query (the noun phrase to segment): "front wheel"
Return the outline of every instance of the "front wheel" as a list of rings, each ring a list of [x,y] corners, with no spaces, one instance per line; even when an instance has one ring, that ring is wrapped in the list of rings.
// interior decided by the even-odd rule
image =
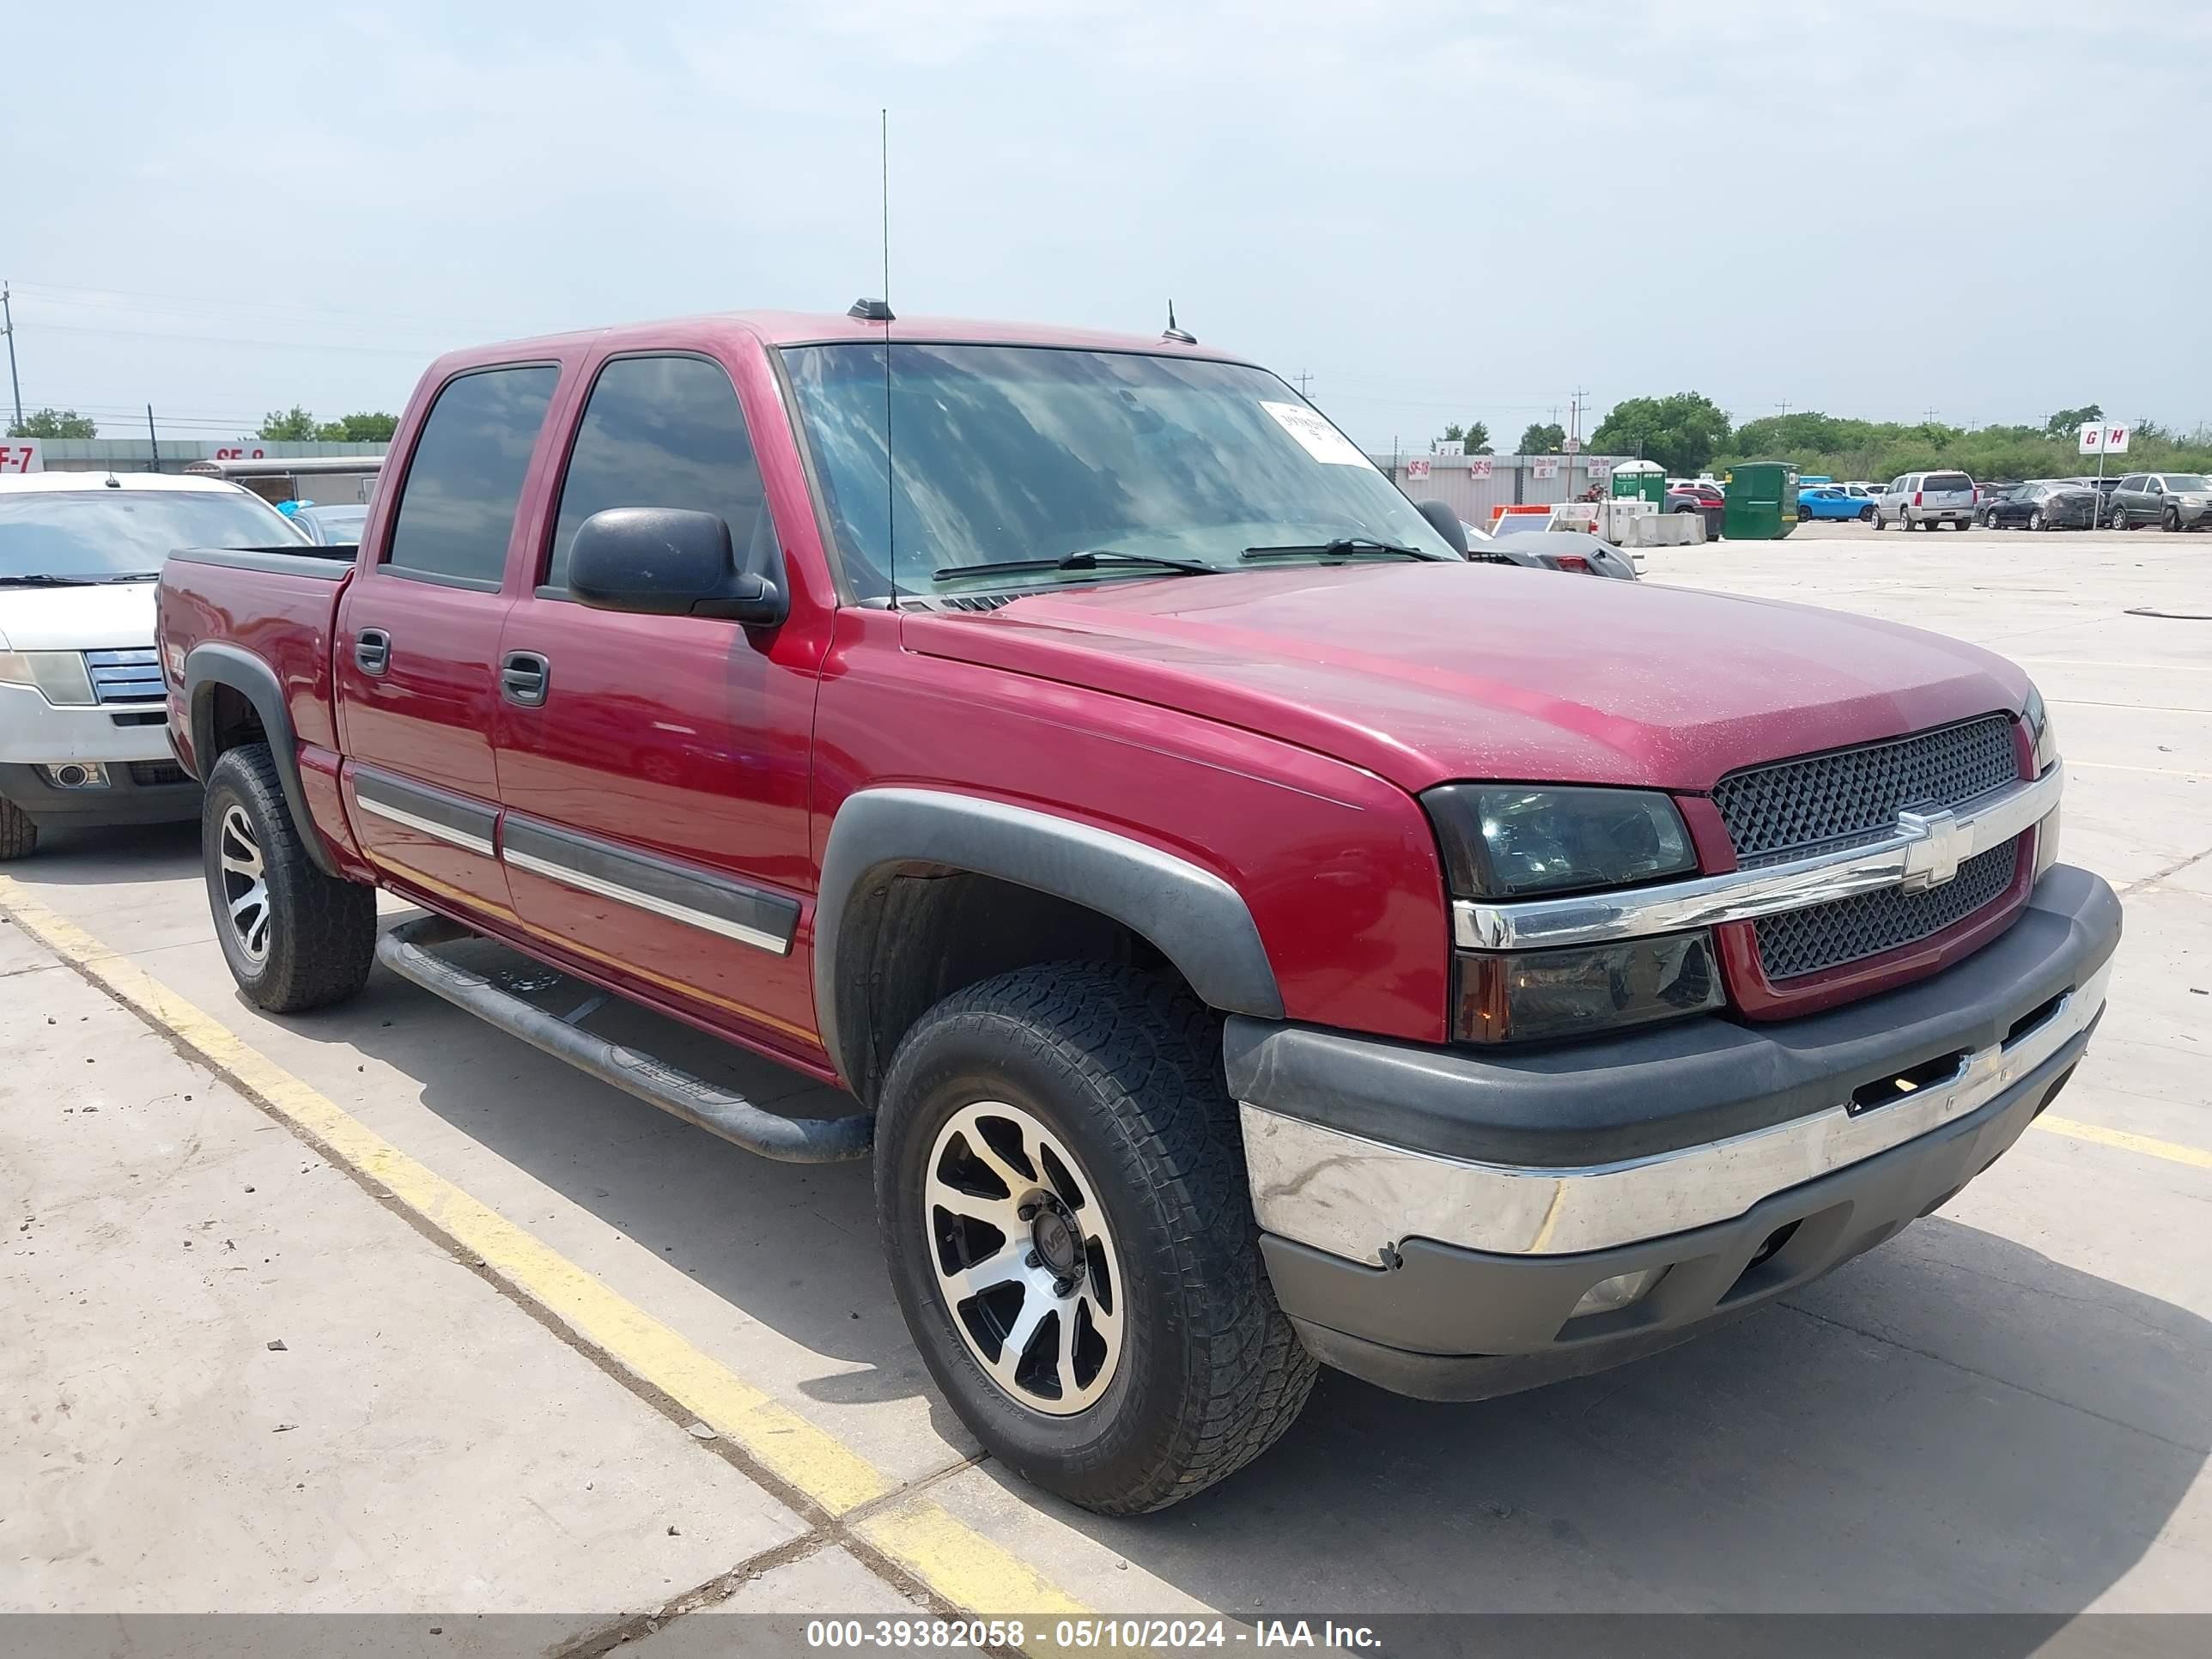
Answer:
[[[2032,532],[2039,532],[2048,529],[2049,526],[2042,512],[2039,509],[2031,509],[2027,520],[2027,528]]]
[[[209,773],[203,806],[203,847],[205,877],[219,944],[238,986],[256,1006],[273,1012],[299,1012],[343,1000],[362,989],[372,963],[376,934],[374,889],[330,877],[314,865],[286,802],[272,754],[265,744],[252,744],[227,750]]]
[[[1810,508],[1801,505],[1797,509],[1797,522],[1803,523],[1810,521],[1814,515]]]
[[[2171,533],[2178,533],[2181,528],[2180,516],[2178,508],[2169,507],[2166,510],[2161,521],[2163,531]]]
[[[1218,1022],[1183,991],[1129,969],[1069,962],[1012,972],[957,992],[926,1014],[899,1043],[879,1103],[876,1164],[878,1218],[896,1292],[924,1363],[962,1420],[988,1449],[1034,1484],[1101,1514],[1146,1513],[1188,1498],[1256,1458],[1292,1424],[1317,1370],[1277,1304],[1257,1248],[1236,1106],[1223,1079]]]
[[[1983,520],[1984,527],[1993,532],[1999,528],[1999,521],[1996,511],[1993,508],[1985,511]]]

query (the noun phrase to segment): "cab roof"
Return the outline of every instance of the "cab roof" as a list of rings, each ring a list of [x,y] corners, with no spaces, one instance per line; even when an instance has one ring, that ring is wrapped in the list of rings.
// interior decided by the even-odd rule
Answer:
[[[513,340],[456,350],[438,360],[441,371],[604,344],[615,349],[714,338],[747,337],[767,348],[820,343],[878,343],[884,338],[885,325],[838,313],[751,311],[706,314],[628,324]],[[1248,363],[1243,356],[1161,337],[983,319],[900,314],[889,326],[893,343],[946,343],[1011,345],[1127,352]]]

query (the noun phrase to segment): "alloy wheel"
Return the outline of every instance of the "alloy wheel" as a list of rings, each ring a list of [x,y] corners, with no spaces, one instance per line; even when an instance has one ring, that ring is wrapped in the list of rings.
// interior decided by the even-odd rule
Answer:
[[[220,827],[219,860],[228,921],[239,948],[248,960],[258,964],[266,960],[269,952],[271,913],[264,855],[244,808],[234,804],[226,809]]]
[[[1062,1141],[1024,1109],[1005,1102],[982,1101],[962,1108],[940,1128],[930,1152],[925,1179],[927,1244],[940,1293],[973,1358],[1005,1393],[1018,1404],[1048,1416],[1072,1416],[1097,1401],[1113,1380],[1124,1347],[1124,1287],[1118,1255],[1097,1188]]]

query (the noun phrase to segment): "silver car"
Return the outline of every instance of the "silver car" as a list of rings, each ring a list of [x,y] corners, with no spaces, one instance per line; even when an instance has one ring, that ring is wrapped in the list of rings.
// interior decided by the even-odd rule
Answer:
[[[1885,529],[1893,522],[1900,523],[1907,529],[1931,529],[1946,522],[1963,531],[1974,520],[1978,491],[1971,477],[1960,471],[1937,471],[1902,475],[1887,484],[1876,502],[1875,528]]]

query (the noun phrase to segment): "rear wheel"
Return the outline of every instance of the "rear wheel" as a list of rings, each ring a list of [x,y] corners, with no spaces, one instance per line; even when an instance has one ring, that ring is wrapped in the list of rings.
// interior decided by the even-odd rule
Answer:
[[[0,862],[29,856],[36,848],[39,834],[37,823],[12,802],[0,799]]]
[[[933,1008],[899,1043],[880,1101],[876,1161],[878,1218],[896,1291],[925,1364],[963,1421],[989,1450],[1034,1484],[1100,1513],[1132,1514],[1165,1507],[1231,1474],[1266,1449],[1297,1418],[1317,1370],[1275,1303],[1257,1246],[1236,1106],[1223,1079],[1218,1023],[1185,992],[1125,968],[1075,962],[1023,969],[966,988]]]
[[[1879,518],[1877,510],[1870,505],[1862,509],[1859,517],[1862,521],[1879,526]]]
[[[344,1000],[362,988],[373,959],[376,933],[374,889],[330,877],[314,865],[286,804],[272,755],[265,744],[230,749],[216,762],[207,780],[203,812],[203,862],[218,939],[234,977],[251,1001],[270,1012],[298,1012]]]

